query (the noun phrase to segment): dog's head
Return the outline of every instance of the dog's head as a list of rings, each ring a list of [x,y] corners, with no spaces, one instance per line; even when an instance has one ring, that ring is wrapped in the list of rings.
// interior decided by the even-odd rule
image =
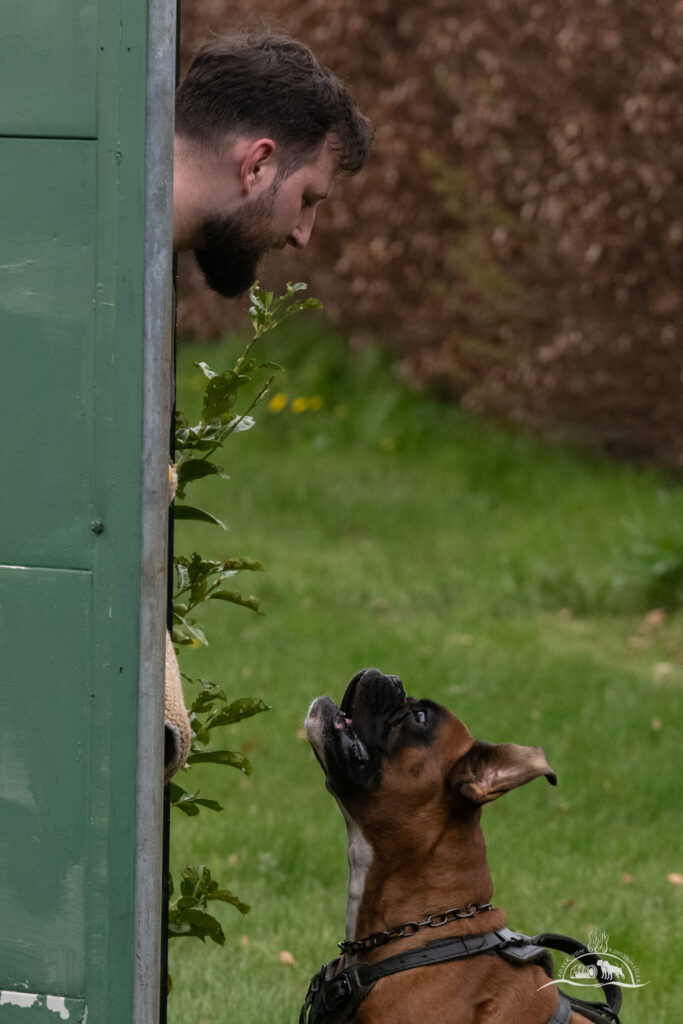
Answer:
[[[475,740],[464,725],[446,708],[431,701],[408,697],[398,676],[386,675],[375,669],[366,669],[352,678],[339,707],[328,697],[318,697],[311,705],[305,722],[306,734],[325,773],[327,787],[350,815],[368,820],[369,814],[376,827],[382,830],[382,804],[386,805],[391,821],[412,816],[417,825],[421,816],[437,809],[449,816],[457,807],[465,814],[517,787],[543,775],[555,786],[557,780],[540,748],[505,744],[492,744]]]

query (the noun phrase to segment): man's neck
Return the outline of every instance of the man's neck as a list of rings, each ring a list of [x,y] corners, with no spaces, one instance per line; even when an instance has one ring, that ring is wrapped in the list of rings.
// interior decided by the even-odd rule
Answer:
[[[174,141],[174,179],[173,196],[174,218],[173,246],[175,251],[201,248],[204,243],[203,226],[207,217],[229,217],[237,210],[245,198],[240,181],[240,162],[249,146],[249,139],[235,139],[227,136],[222,146],[205,146],[177,135]]]
[[[176,135],[174,142],[173,222],[173,248],[175,252],[200,248],[203,243],[202,232],[202,225],[206,212],[206,198],[211,189],[210,178],[212,171],[210,159],[202,157],[203,151],[190,141]]]
[[[201,232],[200,219],[196,212],[198,205],[197,185],[193,183],[191,161],[185,144],[176,138],[175,146],[173,196],[173,248],[175,252],[198,248],[201,243]]]

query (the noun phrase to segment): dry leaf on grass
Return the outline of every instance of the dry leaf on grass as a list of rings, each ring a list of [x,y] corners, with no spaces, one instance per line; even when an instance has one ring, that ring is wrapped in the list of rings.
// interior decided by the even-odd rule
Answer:
[[[642,624],[647,628],[655,628],[662,625],[666,617],[665,609],[657,608],[649,612],[645,617]]]

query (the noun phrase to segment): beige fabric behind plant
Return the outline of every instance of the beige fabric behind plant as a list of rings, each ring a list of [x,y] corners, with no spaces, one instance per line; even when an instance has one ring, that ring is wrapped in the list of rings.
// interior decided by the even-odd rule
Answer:
[[[191,737],[191,725],[185,705],[178,663],[170,636],[167,631],[166,638],[165,682],[165,763],[164,780],[167,784],[174,774],[185,764],[190,751]]]
[[[174,774],[186,763],[190,750],[192,732],[188,713],[185,706],[180,673],[176,656],[170,635],[167,631],[166,638],[165,671],[165,731],[164,782],[168,783]],[[169,504],[174,500],[178,480],[175,467],[169,466]]]

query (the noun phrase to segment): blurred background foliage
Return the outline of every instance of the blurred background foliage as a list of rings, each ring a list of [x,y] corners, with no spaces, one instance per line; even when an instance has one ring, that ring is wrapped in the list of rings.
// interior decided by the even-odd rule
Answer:
[[[281,28],[305,41],[346,80],[377,127],[378,143],[371,165],[357,178],[341,183],[321,213],[308,251],[274,254],[262,276],[268,287],[305,278],[355,350],[378,340],[389,348],[395,365],[408,381],[497,421],[580,443],[620,457],[643,459],[671,467],[683,466],[681,282],[683,147],[682,65],[683,7],[681,0],[534,0],[433,0],[420,4],[397,0],[242,0],[183,0],[181,70],[209,34],[252,22]],[[180,334],[202,338],[217,336],[244,314],[204,288],[190,256],[180,261]]]

